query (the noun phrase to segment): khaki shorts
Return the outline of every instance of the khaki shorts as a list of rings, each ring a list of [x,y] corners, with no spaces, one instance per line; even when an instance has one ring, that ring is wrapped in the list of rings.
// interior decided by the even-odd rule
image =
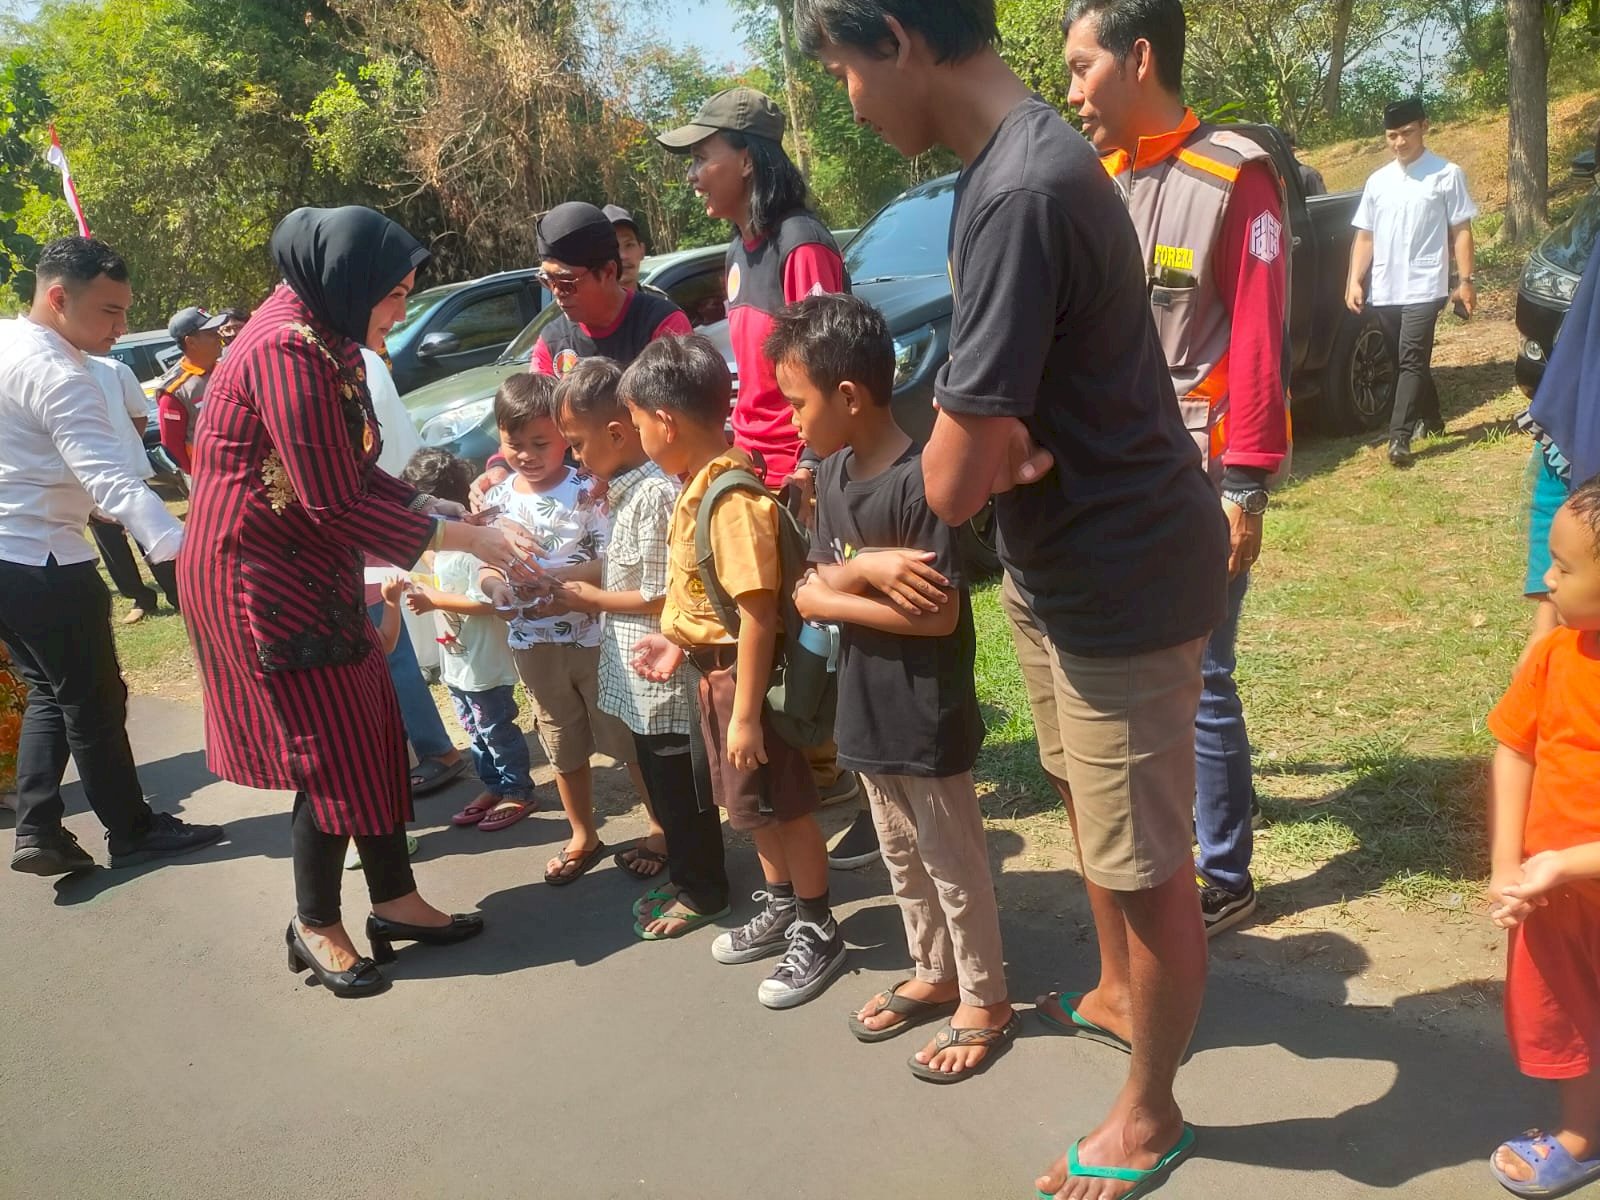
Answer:
[[[554,642],[512,651],[517,671],[531,699],[537,723],[537,734],[550,765],[561,775],[584,769],[596,751],[626,764],[634,759],[633,735],[619,719],[602,711],[598,705],[598,669],[601,648]]]
[[[1194,728],[1202,685],[1201,666],[1205,637],[1168,649],[1131,657],[1089,658],[1060,651],[1006,577],[1002,595],[1032,711],[1042,767],[1070,791],[1085,878],[1098,885],[1116,891],[1146,890],[1163,884],[1180,869],[1191,869],[1196,778]]]

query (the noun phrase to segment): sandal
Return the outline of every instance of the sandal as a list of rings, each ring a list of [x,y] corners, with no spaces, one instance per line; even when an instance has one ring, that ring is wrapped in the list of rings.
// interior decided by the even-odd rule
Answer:
[[[562,869],[569,864],[577,864],[577,869],[564,874],[561,870],[554,872],[547,871],[544,877],[546,883],[552,886],[567,886],[579,879],[593,867],[608,848],[603,842],[598,842],[592,849],[578,854],[570,854],[564,847],[558,856]]]
[[[612,857],[615,863],[637,879],[646,880],[656,878],[666,866],[668,861],[666,854],[649,849],[645,844],[645,840],[641,839],[635,844],[620,851]],[[654,869],[642,872],[637,866],[642,863],[653,864]]]
[[[1035,1010],[1043,1024],[1052,1031],[1105,1045],[1131,1055],[1132,1045],[1113,1032],[1090,1021],[1079,1013],[1074,1002],[1080,1000],[1086,993],[1081,992],[1061,993],[1052,992]]]
[[[1013,1044],[1021,1025],[1020,1016],[1014,1011],[1004,1025],[998,1028],[957,1028],[948,1025],[937,1034],[935,1041],[935,1053],[954,1046],[977,1045],[987,1047],[987,1052],[978,1063],[959,1072],[944,1072],[919,1062],[914,1055],[908,1060],[909,1068],[917,1078],[936,1083],[954,1083],[985,1071],[995,1059]]]
[[[1136,1200],[1159,1187],[1169,1173],[1193,1152],[1196,1136],[1193,1126],[1185,1124],[1178,1142],[1149,1170],[1139,1170],[1131,1168],[1101,1167],[1083,1164],[1078,1157],[1078,1148],[1082,1138],[1068,1150],[1068,1177],[1108,1179],[1134,1183],[1135,1187],[1123,1196],[1122,1200]],[[1054,1196],[1035,1189],[1038,1200],[1054,1200]]]
[[[914,980],[904,979],[874,996],[872,1000],[876,1005],[875,1015],[886,1012],[903,1017],[903,1020],[875,1029],[865,1024],[857,1011],[850,1014],[848,1022],[851,1031],[858,1041],[869,1043],[885,1041],[919,1025],[953,1014],[959,1006],[959,1001],[929,1002],[899,995],[899,989]]]
[[[645,928],[645,914],[641,914],[640,919],[634,924],[634,933],[643,940],[650,941],[674,940],[725,916],[731,912],[731,906],[726,905],[718,912],[698,913],[680,901],[676,905],[678,912],[667,911],[660,903],[648,910],[649,920],[671,920],[679,923],[678,928],[672,933],[655,933]]]
[[[1533,1169],[1533,1177],[1528,1180],[1514,1180],[1490,1158],[1490,1170],[1501,1186],[1515,1195],[1523,1197],[1552,1197],[1561,1196],[1600,1178],[1600,1159],[1577,1161],[1556,1138],[1540,1130],[1529,1130],[1524,1136],[1506,1140],[1502,1148],[1509,1149]]]
[[[644,913],[663,904],[668,903],[675,899],[681,890],[677,884],[669,882],[650,890],[633,903],[631,911],[635,919],[641,919]]]
[[[409,773],[409,782],[414,796],[424,796],[439,790],[465,772],[468,764],[465,756],[461,756],[453,763],[446,763],[437,758],[426,758]]]
[[[499,802],[493,796],[476,799],[451,817],[452,824],[458,826],[467,826],[476,825],[482,822]]]
[[[521,820],[534,811],[536,806],[530,801],[519,801],[502,799],[477,822],[478,830],[486,832],[492,832],[507,828]]]

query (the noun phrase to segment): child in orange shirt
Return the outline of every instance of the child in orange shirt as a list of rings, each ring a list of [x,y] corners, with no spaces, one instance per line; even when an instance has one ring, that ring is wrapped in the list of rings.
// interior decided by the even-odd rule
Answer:
[[[1600,949],[1600,478],[1581,486],[1557,513],[1550,534],[1552,565],[1544,581],[1563,624],[1532,647],[1487,723],[1499,743],[1492,769],[1490,809],[1492,919],[1510,931],[1505,1001],[1507,1029],[1514,1057],[1525,1075],[1559,1082],[1560,1118],[1555,1128],[1510,1139],[1497,1150],[1489,1165],[1506,1190],[1522,1196],[1561,1194],[1600,1178]]]

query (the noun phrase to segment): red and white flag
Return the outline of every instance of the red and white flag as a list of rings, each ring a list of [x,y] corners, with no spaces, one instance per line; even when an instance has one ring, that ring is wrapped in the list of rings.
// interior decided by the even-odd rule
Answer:
[[[91,235],[66,157],[52,123],[50,127],[50,144],[47,154],[47,161],[61,172],[63,183],[63,194],[77,221],[80,235],[87,238]]]

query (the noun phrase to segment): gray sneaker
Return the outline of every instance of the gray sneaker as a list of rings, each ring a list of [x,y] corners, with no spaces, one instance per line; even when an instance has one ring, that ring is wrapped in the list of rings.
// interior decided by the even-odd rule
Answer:
[[[837,923],[830,918],[827,929],[807,921],[796,920],[789,928],[790,940],[788,950],[771,976],[758,986],[758,1001],[768,1008],[783,1009],[801,1005],[817,996],[844,966],[847,950]]]
[[[739,964],[754,961],[784,951],[790,944],[788,929],[795,918],[796,904],[792,897],[780,900],[765,890],[754,893],[752,898],[764,904],[758,913],[740,928],[719,935],[713,942],[712,953],[715,960],[723,964]]]

